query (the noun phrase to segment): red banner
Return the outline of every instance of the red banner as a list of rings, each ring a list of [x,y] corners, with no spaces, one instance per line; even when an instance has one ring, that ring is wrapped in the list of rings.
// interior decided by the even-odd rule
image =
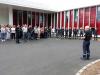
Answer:
[[[64,28],[64,12],[62,12],[62,28]]]
[[[73,20],[73,10],[70,10],[70,22],[69,27],[72,28]]]
[[[83,25],[83,9],[79,9],[79,27],[80,29]]]
[[[96,28],[95,27],[95,23],[96,19],[95,21],[96,17],[96,7],[91,7],[90,16],[90,27]]]
[[[68,29],[68,16],[69,16],[67,11],[66,10],[66,14],[65,21],[66,29]]]
[[[84,17],[84,27],[89,25],[89,8],[85,8]]]
[[[58,14],[58,28],[60,28],[60,11]]]

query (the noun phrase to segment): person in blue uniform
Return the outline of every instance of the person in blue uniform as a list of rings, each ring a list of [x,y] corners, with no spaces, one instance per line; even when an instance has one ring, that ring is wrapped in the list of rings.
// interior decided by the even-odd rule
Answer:
[[[90,59],[90,47],[89,49],[90,45],[90,41],[92,37],[92,34],[89,26],[86,26],[85,29],[85,33],[83,43],[83,59],[88,60]]]

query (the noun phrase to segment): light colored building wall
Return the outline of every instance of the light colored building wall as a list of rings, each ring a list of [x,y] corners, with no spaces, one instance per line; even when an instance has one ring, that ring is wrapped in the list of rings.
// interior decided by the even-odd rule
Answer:
[[[0,7],[0,24],[9,24],[9,13],[8,8],[4,8]]]

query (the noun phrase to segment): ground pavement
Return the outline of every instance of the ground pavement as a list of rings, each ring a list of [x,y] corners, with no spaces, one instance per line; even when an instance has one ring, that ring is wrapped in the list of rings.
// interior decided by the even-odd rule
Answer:
[[[0,41],[0,75],[75,75],[76,72],[84,66],[90,62],[100,58],[100,42],[95,41],[91,41],[91,60],[85,61],[81,60],[80,57],[82,53],[82,40],[67,40],[47,39],[42,39],[40,40],[33,41],[29,41],[26,43],[22,42],[21,44],[17,44],[13,41],[5,42],[7,43],[1,43]]]

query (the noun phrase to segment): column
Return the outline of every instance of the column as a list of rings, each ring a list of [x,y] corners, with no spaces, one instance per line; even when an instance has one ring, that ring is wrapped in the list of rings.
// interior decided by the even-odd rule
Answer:
[[[68,12],[68,30],[69,28],[70,24],[69,26],[70,22],[70,9]]]
[[[64,37],[65,35],[66,23],[65,24],[66,20],[65,22],[66,15],[66,11],[64,11]]]
[[[31,26],[32,24],[32,10],[31,12]]]
[[[13,26],[11,25],[13,25],[13,11],[12,7],[9,7],[9,25]]]
[[[57,13],[57,30],[58,28],[58,11]]]
[[[51,15],[51,29],[52,27],[52,13]]]
[[[35,27],[36,25],[36,11],[35,13]]]
[[[40,17],[41,13],[39,11],[39,28],[40,26]]]
[[[44,22],[45,24],[44,20],[45,22],[44,17],[44,12],[43,15],[43,29],[44,27]]]

